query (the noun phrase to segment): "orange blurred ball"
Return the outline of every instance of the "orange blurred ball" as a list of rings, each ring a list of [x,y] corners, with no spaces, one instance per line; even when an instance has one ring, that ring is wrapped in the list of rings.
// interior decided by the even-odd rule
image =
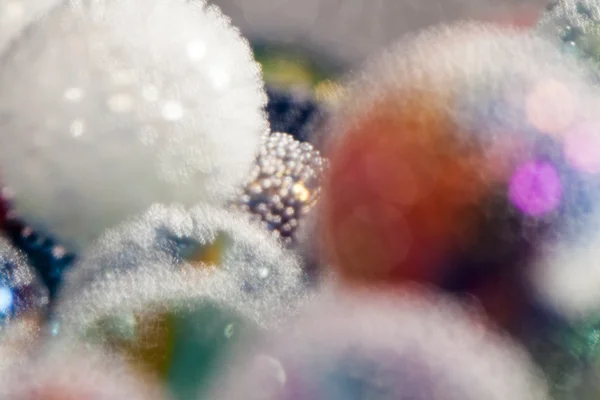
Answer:
[[[348,283],[396,283],[408,281],[426,282],[442,286],[458,268],[502,263],[495,251],[511,253],[512,237],[501,237],[505,228],[508,236],[521,236],[520,225],[512,232],[511,213],[518,214],[519,222],[529,217],[509,196],[509,187],[515,175],[526,162],[531,162],[537,141],[549,136],[538,130],[528,118],[526,100],[542,78],[559,76],[563,71],[553,59],[562,57],[551,45],[521,30],[494,25],[469,24],[428,31],[399,45],[368,67],[351,83],[343,104],[337,109],[325,133],[325,153],[330,162],[322,193],[319,228],[325,261]],[[550,201],[547,208],[551,214],[557,202]],[[508,255],[507,264],[516,258]]]
[[[486,194],[493,169],[480,149],[460,144],[454,139],[457,132],[438,99],[414,93],[406,96],[411,100],[399,108],[392,102],[380,106],[377,112],[346,133],[330,154],[331,167],[324,188],[323,210],[325,239],[328,258],[344,277],[369,281],[398,280],[438,281],[444,273],[444,261],[451,252],[466,245],[474,234],[478,215],[473,206],[481,202]]]

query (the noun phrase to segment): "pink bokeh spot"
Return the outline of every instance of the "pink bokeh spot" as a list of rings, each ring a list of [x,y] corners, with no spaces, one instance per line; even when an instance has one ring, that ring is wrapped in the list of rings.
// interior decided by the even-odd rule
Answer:
[[[534,217],[538,217],[553,211],[559,206],[562,194],[562,185],[560,177],[554,166],[548,162],[540,161],[533,161],[525,164],[518,168],[510,183],[509,192],[509,197],[512,204],[524,213]]]
[[[588,123],[579,126],[570,131],[566,136],[564,146],[565,155],[570,165],[574,168],[584,172],[594,174],[600,172],[600,125]]]

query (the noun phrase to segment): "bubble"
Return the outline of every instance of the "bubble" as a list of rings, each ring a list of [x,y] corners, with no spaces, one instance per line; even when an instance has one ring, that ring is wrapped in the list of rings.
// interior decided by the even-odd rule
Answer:
[[[81,1],[62,3],[31,26],[27,34],[17,38],[4,55],[0,81],[4,91],[0,99],[0,153],[3,181],[15,194],[13,201],[15,211],[39,231],[55,236],[72,251],[82,250],[105,230],[158,202],[177,202],[190,206],[199,202],[224,203],[248,175],[263,136],[268,128],[264,109],[266,98],[259,68],[246,41],[217,8],[200,1],[162,0],[150,3],[141,0],[113,1]],[[151,140],[138,132],[154,131]]]

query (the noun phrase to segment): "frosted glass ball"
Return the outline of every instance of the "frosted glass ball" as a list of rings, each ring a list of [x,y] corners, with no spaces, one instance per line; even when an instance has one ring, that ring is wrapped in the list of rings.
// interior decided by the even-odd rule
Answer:
[[[82,0],[62,4],[30,27],[2,56],[0,72],[0,169],[3,181],[13,192],[15,211],[37,229],[53,234],[72,250],[80,250],[107,228],[157,202],[175,202],[191,205],[201,202],[220,203],[230,196],[247,175],[268,125],[263,108],[266,100],[259,66],[254,60],[247,42],[218,9],[201,1],[161,0],[150,2],[141,0],[107,1]]]

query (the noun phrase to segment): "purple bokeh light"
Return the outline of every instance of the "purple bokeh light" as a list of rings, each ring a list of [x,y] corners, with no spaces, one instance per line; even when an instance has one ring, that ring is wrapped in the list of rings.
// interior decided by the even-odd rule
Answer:
[[[548,213],[556,209],[560,204],[562,193],[562,185],[560,177],[556,169],[551,163],[543,161],[533,161],[524,164],[518,168],[512,178],[509,188],[509,198],[512,204],[524,213],[534,217],[538,217]]]

